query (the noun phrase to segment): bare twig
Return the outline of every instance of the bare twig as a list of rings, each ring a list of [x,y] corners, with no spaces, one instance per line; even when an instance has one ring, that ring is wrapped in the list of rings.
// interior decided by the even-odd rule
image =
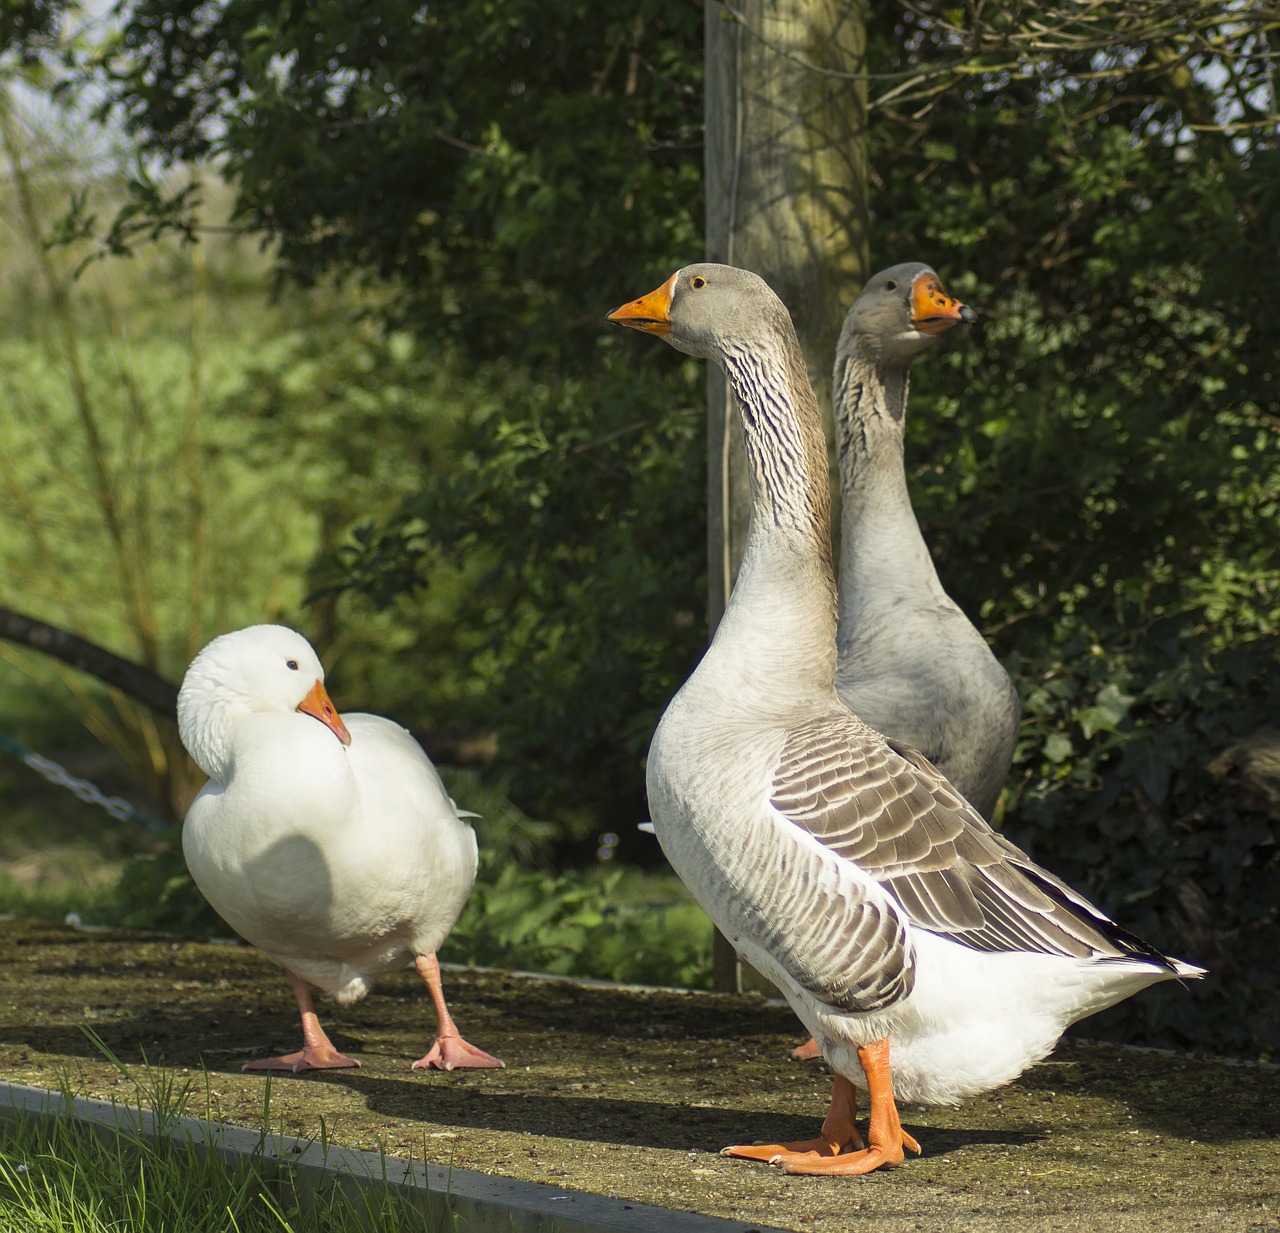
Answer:
[[[920,26],[944,44],[905,70],[854,73],[826,68],[774,42],[732,6],[722,5],[721,14],[771,51],[810,72],[829,78],[884,83],[886,87],[868,101],[869,110],[886,109],[889,105],[922,104],[914,118],[919,119],[935,101],[965,79],[1032,72],[1043,81],[1091,82],[1168,73],[1209,58],[1232,62],[1232,78],[1238,97],[1246,97],[1252,86],[1237,76],[1244,65],[1260,86],[1267,83],[1275,51],[1268,40],[1280,27],[1280,2],[1267,0],[1244,6],[1234,0],[1048,0],[1016,6],[969,4],[964,25],[951,19],[955,9],[932,3],[904,1],[904,7]],[[1265,116],[1255,121],[1228,117],[1218,124],[1197,122],[1188,128],[1230,134],[1276,125],[1276,106],[1272,99]],[[1120,51],[1163,44],[1169,52],[1160,62],[1138,66],[1125,61]]]

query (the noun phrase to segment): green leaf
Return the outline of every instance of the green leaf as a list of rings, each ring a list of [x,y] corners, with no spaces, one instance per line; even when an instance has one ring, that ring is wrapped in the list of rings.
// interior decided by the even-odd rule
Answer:
[[[1073,752],[1073,745],[1069,736],[1060,732],[1050,733],[1043,743],[1043,755],[1049,762],[1061,763],[1071,756]]]

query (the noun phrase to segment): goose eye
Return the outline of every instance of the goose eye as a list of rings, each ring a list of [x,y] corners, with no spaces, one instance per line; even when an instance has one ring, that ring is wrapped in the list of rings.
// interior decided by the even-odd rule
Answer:
[[[297,671],[299,668],[298,662],[292,659],[287,661],[287,667],[291,670]]]
[[[691,281],[691,286],[695,289],[700,289],[706,286],[706,279],[701,276],[695,276]]]
[[[898,285],[895,280],[889,280],[886,284],[886,289],[889,291],[893,291],[897,289]]]

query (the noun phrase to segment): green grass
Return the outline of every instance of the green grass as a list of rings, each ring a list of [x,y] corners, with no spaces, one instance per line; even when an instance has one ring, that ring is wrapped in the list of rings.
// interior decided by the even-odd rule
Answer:
[[[64,919],[73,914],[88,923],[104,920],[109,916],[114,900],[114,887],[110,885],[93,885],[75,877],[50,877],[34,882],[0,873],[0,914],[41,919]]]
[[[154,1110],[165,1133],[153,1138],[128,1124],[128,1115],[114,1129],[90,1125],[67,1113],[49,1119],[22,1115],[0,1125],[0,1231],[7,1233],[216,1233],[340,1233],[454,1229],[446,1198],[434,1205],[431,1219],[409,1192],[380,1187],[348,1191],[335,1182],[325,1182],[316,1193],[305,1196],[294,1170],[268,1153],[275,1135],[270,1126],[270,1084],[265,1085],[260,1148],[242,1164],[199,1149],[175,1123],[188,1112],[197,1088],[192,1078],[181,1081],[171,1072],[144,1066],[142,1079],[118,1062],[96,1037],[97,1048],[135,1084],[138,1104]],[[69,1108],[74,1093],[65,1074],[61,1093]]]

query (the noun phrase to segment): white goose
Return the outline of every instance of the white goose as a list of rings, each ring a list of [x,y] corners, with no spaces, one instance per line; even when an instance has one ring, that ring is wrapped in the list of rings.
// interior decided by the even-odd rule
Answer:
[[[439,1022],[434,1045],[413,1068],[498,1068],[504,1063],[462,1040],[445,1003],[436,953],[466,903],[476,872],[477,850],[473,829],[460,819],[432,764],[409,733],[390,720],[364,713],[340,718],[323,686],[324,671],[309,642],[288,628],[262,624],[217,637],[198,654],[183,679],[178,702],[180,738],[209,780],[193,802],[183,826],[183,850],[190,872],[202,893],[233,928],[285,969],[302,1017],[304,1047],[298,1052],[248,1063],[243,1069],[300,1071],[360,1065],[334,1048],[315,1016],[309,986],[314,985],[346,1005],[365,996],[377,974],[412,960],[430,991]]]
[[[726,1154],[779,1162],[792,1173],[858,1174],[899,1163],[919,1145],[900,1126],[894,1094],[912,1102],[951,1103],[1009,1081],[1050,1051],[1065,1026],[1160,980],[1199,975],[1201,970],[1168,958],[1129,934],[996,833],[915,748],[880,736],[848,709],[834,690],[836,602],[831,556],[826,450],[802,355],[786,308],[758,276],[729,267],[701,263],[681,269],[655,291],[612,312],[609,319],[662,337],[680,351],[722,363],[741,411],[754,502],[739,578],[709,650],[664,714],[650,748],[647,781],[656,833],[671,864],[736,950],[782,990],[836,1074],[831,1106],[819,1137],[811,1141],[730,1147]],[[868,1147],[854,1125],[854,1084],[870,1092]]]
[[[903,263],[871,277],[846,316],[837,345],[833,376],[833,401],[842,496],[838,600],[836,690],[852,711],[877,731],[917,747],[984,818],[991,818],[1011,764],[1020,717],[1018,692],[982,636],[943,588],[911,505],[904,464],[904,441],[909,369],[915,358],[949,328],[975,320],[974,311],[945,293],[934,269],[921,263]],[[798,1061],[818,1057],[817,1044],[811,1040],[791,1053]]]

